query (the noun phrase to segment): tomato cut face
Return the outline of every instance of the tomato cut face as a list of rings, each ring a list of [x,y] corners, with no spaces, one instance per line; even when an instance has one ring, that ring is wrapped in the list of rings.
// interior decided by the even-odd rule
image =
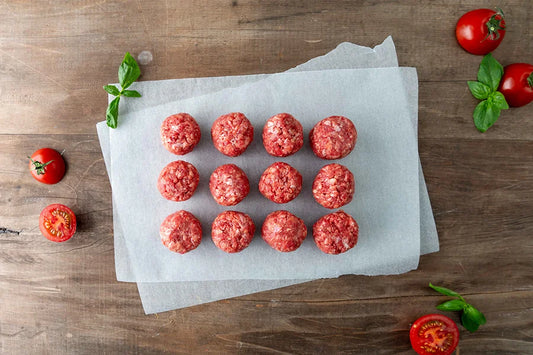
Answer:
[[[62,179],[65,173],[65,163],[62,155],[53,149],[49,148],[43,148],[34,152],[30,158],[29,167],[32,176],[38,181],[47,184],[56,184]]]
[[[72,210],[66,206],[61,204],[53,204],[46,207],[41,213],[39,219],[39,227],[42,234],[48,239],[55,242],[64,242],[72,237],[76,230],[76,217]]]
[[[452,353],[458,345],[459,339],[459,331],[457,325],[449,318],[443,315],[437,314],[429,314],[417,319],[412,326],[410,330],[410,339],[412,347],[419,355],[448,355]]]

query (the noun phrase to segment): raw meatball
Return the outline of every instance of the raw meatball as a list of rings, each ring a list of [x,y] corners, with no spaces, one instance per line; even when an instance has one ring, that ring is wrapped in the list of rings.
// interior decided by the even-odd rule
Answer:
[[[161,141],[167,150],[177,155],[183,155],[191,152],[201,139],[201,132],[199,126],[193,117],[186,113],[179,113],[167,117],[162,123],[160,132],[161,134]]]
[[[303,146],[303,126],[292,115],[285,113],[280,113],[270,118],[266,123],[263,129],[262,137],[264,146],[266,150],[270,155],[278,157],[285,157],[295,153]]]
[[[243,170],[242,170],[237,166],[233,164],[225,164],[215,169],[211,175],[209,185],[210,190],[213,197],[218,204],[225,206],[232,206],[237,204],[243,200],[248,194],[250,190],[249,180]]]
[[[252,125],[245,115],[238,112],[223,115],[216,119],[211,128],[211,135],[215,148],[227,156],[234,157],[241,155],[245,151],[252,141],[254,132]]]
[[[255,226],[251,218],[245,213],[234,211],[226,211],[219,214],[212,223],[212,240],[218,248],[228,253],[234,253],[239,252],[248,247],[253,238],[255,231]]]
[[[288,164],[283,162],[276,162],[268,167],[261,176],[259,183],[259,190],[263,196],[276,203],[286,203],[297,197],[302,188],[302,176],[297,170]]]
[[[194,194],[199,182],[199,174],[196,168],[191,163],[179,160],[170,163],[162,170],[159,176],[157,187],[163,197],[172,201],[184,201],[189,199]]]
[[[162,242],[169,250],[182,254],[186,253],[198,247],[202,238],[202,228],[198,219],[192,214],[186,211],[181,210],[166,217],[160,227],[160,234]]]
[[[334,209],[345,205],[352,201],[355,187],[354,177],[348,168],[342,165],[334,163],[322,167],[316,176],[313,183],[312,190],[315,200],[325,208]]]
[[[262,238],[273,248],[282,252],[290,252],[298,249],[307,235],[307,229],[302,219],[299,218],[287,211],[283,210],[279,210],[271,213],[266,217],[262,227]]]
[[[356,129],[352,121],[345,117],[341,116],[332,116],[322,120],[316,124],[310,133],[310,140],[312,149],[315,155],[320,158],[330,160],[343,158],[349,154],[353,149],[356,143],[357,135]]]
[[[317,246],[325,253],[332,254],[338,254],[343,253],[352,248],[356,245],[358,238],[358,224],[352,217],[341,210],[337,212],[326,215],[319,219],[313,226],[313,237]]]

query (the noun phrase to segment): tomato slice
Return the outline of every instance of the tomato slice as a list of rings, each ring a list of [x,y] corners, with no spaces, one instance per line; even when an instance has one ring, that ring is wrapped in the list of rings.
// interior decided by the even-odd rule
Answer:
[[[76,217],[72,210],[66,206],[61,204],[52,204],[43,209],[39,218],[39,227],[42,234],[48,239],[55,242],[64,242],[72,237],[76,230]]]
[[[429,314],[417,319],[411,327],[409,335],[412,347],[419,355],[448,355],[452,353],[458,345],[459,339],[459,331],[457,326],[454,321],[444,315],[436,314]]]
[[[65,173],[65,163],[62,155],[53,149],[49,148],[43,148],[36,151],[31,155],[29,163],[29,168],[32,176],[38,181],[47,184],[56,184],[62,179]]]

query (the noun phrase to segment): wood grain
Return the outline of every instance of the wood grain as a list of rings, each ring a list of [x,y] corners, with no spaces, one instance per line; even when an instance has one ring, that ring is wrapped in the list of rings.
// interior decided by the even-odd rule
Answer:
[[[434,306],[446,299],[427,288],[428,281],[455,289],[486,314],[488,323],[472,334],[461,328],[460,354],[533,354],[533,125],[531,106],[505,111],[496,125],[483,135],[474,129],[471,116],[476,103],[464,81],[475,79],[480,57],[469,55],[457,46],[453,31],[456,20],[469,9],[494,6],[493,2],[468,0],[459,2],[422,0],[394,1],[182,1],[123,1],[101,0],[38,2],[0,1],[0,254],[0,354],[108,354],[211,353],[366,353],[409,354],[408,326],[419,316],[436,311]],[[402,275],[377,277],[347,276],[313,282],[151,316],[144,315],[135,284],[117,283],[114,270],[111,192],[94,125],[104,119],[107,98],[100,86],[116,80],[116,71],[124,52],[150,51],[154,60],[142,66],[142,80],[279,72],[327,52],[344,40],[372,47],[392,33],[401,65],[417,67],[420,85],[419,114],[419,149],[441,243],[441,252],[421,257],[418,270]],[[508,29],[504,42],[493,54],[503,64],[532,61],[533,53],[533,2],[510,0],[496,4],[505,10]],[[40,235],[36,222],[41,209],[49,203],[66,203],[79,217],[79,233],[67,243],[51,244]],[[46,186],[34,182],[27,170],[27,155],[45,145],[64,152],[68,166],[65,178],[58,185]],[[448,315],[460,323],[459,315],[452,313]]]

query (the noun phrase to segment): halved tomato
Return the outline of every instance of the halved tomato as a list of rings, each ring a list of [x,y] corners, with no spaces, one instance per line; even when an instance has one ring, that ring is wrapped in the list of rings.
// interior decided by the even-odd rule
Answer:
[[[71,238],[76,230],[76,217],[72,210],[66,206],[61,204],[52,204],[43,209],[39,218],[39,227],[42,234],[48,239],[55,242],[62,242]]]
[[[429,314],[417,319],[411,327],[409,335],[412,347],[419,355],[448,355],[452,353],[458,345],[459,339],[459,331],[457,326],[454,321],[444,315],[436,314]]]

